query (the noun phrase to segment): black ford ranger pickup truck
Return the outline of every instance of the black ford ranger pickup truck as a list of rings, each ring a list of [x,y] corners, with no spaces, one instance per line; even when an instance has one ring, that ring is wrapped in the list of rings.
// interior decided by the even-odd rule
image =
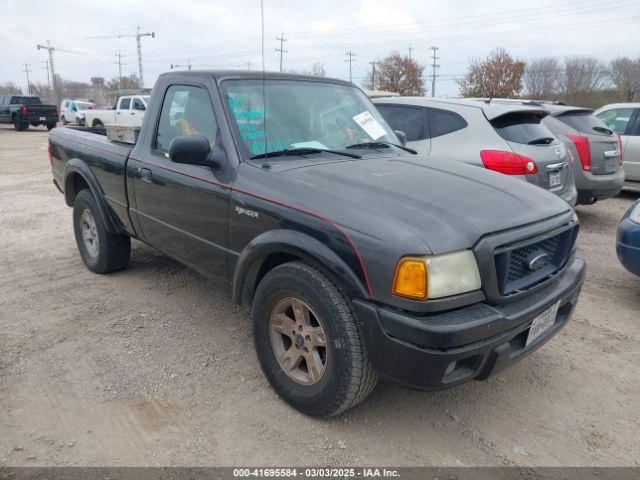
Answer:
[[[115,142],[91,128],[56,128],[50,133],[49,148],[54,181],[73,210],[73,222],[79,253],[89,270],[106,273],[126,267],[132,238],[141,240],[207,276],[230,284],[234,301],[251,305],[255,346],[262,369],[278,395],[305,414],[323,416],[336,415],[365,399],[380,376],[423,390],[445,389],[472,379],[481,380],[508,367],[550,339],[566,324],[577,302],[586,265],[575,250],[579,221],[568,203],[535,186],[462,163],[421,159],[401,144],[403,135],[392,131],[361,90],[347,82],[284,74],[225,71],[163,73],[155,84],[145,119],[135,145]]]
[[[41,100],[35,96],[8,96],[0,96],[0,123],[12,124],[17,131],[23,131],[29,128],[30,125],[36,127],[42,124],[46,126],[49,131],[55,128],[58,120],[58,109],[56,105],[48,105],[42,104]]]

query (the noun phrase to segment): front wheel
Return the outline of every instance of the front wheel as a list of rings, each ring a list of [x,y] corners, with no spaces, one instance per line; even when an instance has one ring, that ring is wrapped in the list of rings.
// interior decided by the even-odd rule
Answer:
[[[262,370],[274,389],[281,398],[303,413],[314,416],[331,416],[339,414],[361,402],[375,387],[377,378],[369,359],[368,353],[348,300],[327,276],[305,263],[293,262],[276,267],[264,277],[257,288],[253,303],[252,312],[255,346]]]
[[[82,259],[86,266],[93,272],[103,274],[122,269],[127,266],[130,254],[130,238],[126,235],[110,233],[105,226],[94,198],[90,190],[86,189],[80,191],[74,200],[73,213],[74,232],[77,245]]]

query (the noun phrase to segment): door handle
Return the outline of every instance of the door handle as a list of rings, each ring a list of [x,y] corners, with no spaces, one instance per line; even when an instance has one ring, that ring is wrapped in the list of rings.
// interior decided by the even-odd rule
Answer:
[[[130,112],[130,115],[135,115],[135,112]]]
[[[118,111],[118,112],[115,113],[118,115],[120,115],[122,113]]]
[[[138,168],[137,175],[141,180],[142,181],[147,183],[151,183],[152,179],[152,172],[150,169],[144,168],[140,167],[142,168]]]

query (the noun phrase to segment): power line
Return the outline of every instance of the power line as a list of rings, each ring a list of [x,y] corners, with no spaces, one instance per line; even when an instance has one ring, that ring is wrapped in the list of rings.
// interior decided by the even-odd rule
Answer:
[[[282,32],[281,37],[276,37],[276,40],[280,41],[280,47],[275,49],[275,51],[280,53],[280,72],[284,71],[283,70],[283,54],[288,52],[286,51],[288,50],[284,50],[284,44],[287,40],[284,36],[284,32],[283,34]]]
[[[24,62],[25,69],[22,71],[26,73],[27,83],[27,91],[28,95],[31,95],[31,84],[30,80],[29,75],[32,71],[30,68],[31,65],[25,62],[25,64]]]
[[[353,57],[356,55],[350,50],[346,53],[347,59],[345,59],[345,62],[348,62],[349,66],[349,81],[352,82],[352,76],[353,66],[352,68],[353,61]]]
[[[435,97],[436,74],[436,69],[441,66],[436,62],[439,60],[438,53],[439,47],[435,46],[431,46],[430,48],[432,51],[432,64],[430,65],[432,68],[432,82],[431,97]]]

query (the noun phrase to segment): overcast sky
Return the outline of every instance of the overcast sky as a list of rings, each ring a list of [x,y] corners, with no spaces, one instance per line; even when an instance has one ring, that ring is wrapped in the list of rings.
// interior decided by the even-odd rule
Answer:
[[[268,71],[279,69],[276,36],[285,33],[284,70],[310,71],[314,63],[323,63],[328,76],[349,79],[349,67],[345,60],[348,49],[354,53],[353,81],[360,84],[372,62],[395,50],[407,54],[412,47],[412,57],[425,65],[429,64],[430,45],[439,46],[440,64],[436,95],[456,95],[458,90],[455,80],[463,74],[470,58],[487,55],[494,47],[503,46],[513,55],[526,59],[548,55],[593,55],[605,61],[620,55],[640,56],[640,0],[485,0],[481,2],[470,0],[430,2],[423,0],[265,0],[265,60]],[[95,1],[79,0],[2,0],[2,28],[0,32],[0,82],[12,81],[26,89],[25,61],[30,64],[32,82],[46,82],[45,51],[36,49],[36,44],[50,40],[56,48],[78,51],[84,55],[54,52],[56,71],[65,79],[88,81],[91,76],[116,77],[115,54],[120,50],[125,56],[124,75],[138,71],[135,38],[90,40],[84,37],[133,33],[139,24],[143,31],[154,31],[157,38],[143,37],[144,76],[146,85],[151,86],[159,74],[170,69],[170,65],[191,62],[194,68],[248,68],[257,69],[260,65],[260,0],[217,1],[213,0],[134,1],[112,0]],[[430,67],[425,72],[430,90]]]

